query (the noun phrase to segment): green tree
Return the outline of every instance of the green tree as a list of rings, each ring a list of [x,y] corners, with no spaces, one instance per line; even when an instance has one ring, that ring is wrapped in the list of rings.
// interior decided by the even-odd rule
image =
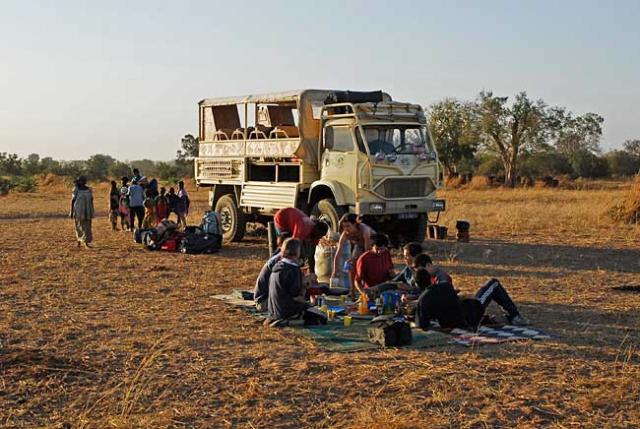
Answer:
[[[528,98],[526,93],[522,92],[516,95],[512,104],[508,106],[508,97],[495,97],[492,92],[480,92],[477,103],[478,107],[479,123],[486,147],[499,155],[504,168],[505,184],[515,186],[521,152],[526,149],[540,144],[546,138],[545,115],[546,104],[541,100],[533,101]]]
[[[108,176],[109,170],[112,165],[117,161],[112,157],[108,155],[97,154],[91,156],[87,161],[86,166],[87,174],[89,177],[89,179],[98,180],[105,180]]]
[[[462,165],[469,164],[476,152],[480,139],[480,132],[476,118],[473,104],[452,99],[446,99],[432,105],[429,114],[429,127],[432,133],[439,157],[446,169],[448,176],[452,176],[459,172]]]
[[[640,159],[640,139],[633,139],[631,140],[626,140],[623,145],[624,150],[629,153],[633,156],[639,159]]]
[[[33,153],[29,155],[28,154],[27,158],[22,161],[22,167],[24,174],[29,175],[34,175],[43,172],[41,163],[40,162],[40,157],[37,153]]]
[[[584,149],[575,152],[570,155],[570,160],[575,176],[587,178],[599,178],[608,176],[609,173],[606,159],[600,157],[588,150]]]
[[[109,177],[118,179],[125,176],[127,177],[131,176],[131,168],[129,164],[119,161],[114,162],[109,168],[108,173]]]
[[[22,163],[20,159],[17,154],[11,154],[4,152],[0,152],[0,175],[10,175],[8,176],[20,175],[23,173],[22,168]]]
[[[176,159],[179,161],[186,161],[190,162],[198,156],[199,146],[199,138],[195,137],[190,134],[186,134],[181,140],[181,149],[178,150],[176,154]]]
[[[547,119],[547,126],[551,137],[558,152],[568,156],[579,151],[589,151],[593,153],[600,153],[599,143],[602,133],[602,124],[604,120],[601,116],[593,113],[587,113],[581,116],[574,116],[572,112],[567,111],[564,107],[554,107],[548,110]]]
[[[606,154],[606,158],[610,175],[611,174],[620,177],[628,177],[637,174],[640,169],[640,158],[625,150],[615,150]]]

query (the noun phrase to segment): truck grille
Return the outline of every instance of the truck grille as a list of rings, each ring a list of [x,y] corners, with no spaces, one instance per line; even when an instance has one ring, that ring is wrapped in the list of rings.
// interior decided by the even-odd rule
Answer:
[[[435,189],[431,181],[426,178],[419,179],[387,179],[374,189],[377,193],[386,198],[414,198],[423,197],[429,194]]]

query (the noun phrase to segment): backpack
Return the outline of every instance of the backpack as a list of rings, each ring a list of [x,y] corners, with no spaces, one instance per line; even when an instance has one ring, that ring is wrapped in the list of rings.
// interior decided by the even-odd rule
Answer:
[[[142,244],[143,242],[143,237],[146,233],[151,231],[155,232],[155,229],[150,228],[142,229],[138,229],[137,227],[134,231],[134,242],[138,244]]]
[[[217,252],[221,247],[222,242],[220,234],[186,234],[180,244],[180,252],[188,254],[208,254]]]
[[[478,328],[484,315],[484,309],[482,305],[478,299],[474,298],[463,298],[460,302],[462,312],[464,316],[464,320],[470,329],[475,332]]]
[[[156,230],[157,239],[160,241],[164,239],[167,235],[176,230],[178,227],[176,223],[168,219],[164,219],[157,225]]]
[[[372,321],[368,331],[368,337],[370,342],[384,347],[397,347],[412,344],[412,334],[410,325],[405,321],[401,321],[390,318],[386,318],[382,320]]]
[[[213,211],[206,211],[203,216],[200,228],[204,234],[210,234],[221,235],[220,220],[218,213]]]

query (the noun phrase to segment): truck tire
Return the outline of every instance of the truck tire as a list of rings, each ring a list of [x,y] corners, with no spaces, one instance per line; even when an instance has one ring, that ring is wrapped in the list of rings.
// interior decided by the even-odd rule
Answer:
[[[338,223],[340,219],[347,211],[342,207],[337,205],[336,201],[333,198],[323,199],[317,202],[313,207],[310,214],[329,224],[330,227],[333,232],[339,232]]]
[[[237,242],[242,240],[246,231],[246,217],[238,207],[235,201],[233,194],[226,194],[219,198],[215,205],[215,211],[220,214],[222,234],[223,233],[223,242]]]

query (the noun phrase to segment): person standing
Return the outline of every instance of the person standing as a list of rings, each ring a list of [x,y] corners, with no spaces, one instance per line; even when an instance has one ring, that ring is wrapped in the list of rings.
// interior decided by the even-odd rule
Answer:
[[[132,180],[131,184],[128,189],[127,194],[129,206],[130,218],[130,226],[132,230],[134,227],[136,217],[138,221],[137,227],[141,229],[145,211],[144,208],[144,199],[145,201],[144,189],[140,186],[136,180]]]
[[[123,231],[130,231],[130,226],[129,219],[130,213],[128,205],[128,195],[127,197],[129,179],[124,175],[121,179],[121,185],[119,193],[119,213],[121,222],[121,226]]]
[[[153,193],[149,188],[145,192],[146,197],[143,204],[145,209],[145,213],[142,225],[144,229],[154,228],[158,223],[156,215],[156,206],[155,201],[153,197]]]
[[[333,263],[332,278],[337,277],[341,269],[349,274],[351,285],[355,285],[355,266],[360,256],[367,251],[371,250],[373,245],[372,236],[376,233],[371,227],[361,222],[357,215],[351,213],[347,213],[340,218],[339,225],[339,229],[341,233],[338,243],[338,248]],[[350,244],[351,252],[351,256],[344,267],[338,267],[339,257],[344,247]],[[351,295],[355,292],[352,288]]]
[[[169,205],[168,200],[166,194],[166,190],[165,186],[160,188],[160,193],[155,199],[156,211],[157,221],[159,222],[167,218],[169,214]]]
[[[73,189],[72,194],[70,217],[74,219],[76,236],[78,247],[82,245],[89,249],[92,241],[92,219],[94,216],[94,206],[92,190],[87,185],[87,180],[85,176],[79,176]]]
[[[111,187],[109,197],[109,218],[111,225],[113,231],[117,231],[117,223],[119,215],[119,200],[120,194],[115,181],[110,181]]]
[[[190,204],[190,200],[187,192],[184,186],[184,182],[179,180],[178,185],[179,189],[177,194],[178,200],[177,208],[178,222],[178,227],[182,226],[185,229],[187,225],[186,220]]]

